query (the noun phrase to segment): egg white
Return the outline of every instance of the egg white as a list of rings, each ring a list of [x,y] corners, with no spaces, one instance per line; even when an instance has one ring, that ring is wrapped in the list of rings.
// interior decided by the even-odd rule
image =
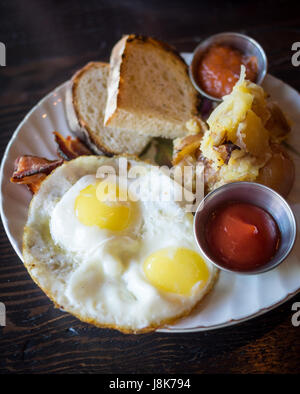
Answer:
[[[81,223],[77,218],[74,207],[76,199],[80,192],[88,186],[97,183],[96,175],[85,175],[78,180],[63,196],[52,211],[50,222],[50,229],[51,235],[55,243],[66,249],[76,253],[80,256],[80,260],[89,258],[89,256],[101,250],[102,244],[115,237],[122,238],[128,233],[135,236],[138,233],[140,225],[137,205],[134,213],[134,217],[132,222],[126,230],[119,232],[114,232],[106,229],[102,229],[97,226],[88,226]]]
[[[174,182],[161,171],[148,164],[130,159],[130,166],[143,165],[147,171],[137,179],[139,192],[134,220],[126,230],[119,232],[110,231],[94,226],[86,226],[79,222],[74,210],[75,199],[80,191],[96,180],[95,175],[99,166],[104,164],[116,166],[118,158],[107,158],[91,156],[78,158],[56,169],[43,183],[39,191],[32,200],[24,233],[24,246],[23,251],[25,264],[33,278],[46,293],[62,308],[84,320],[100,326],[107,326],[131,332],[153,328],[187,313],[197,304],[212,287],[216,276],[216,270],[211,264],[207,263],[210,275],[204,287],[195,286],[190,296],[186,296],[160,291],[148,281],[143,270],[143,264],[148,255],[156,251],[168,247],[182,247],[199,252],[194,240],[192,228],[193,219],[191,213],[186,213],[181,205],[174,201],[161,201],[161,197],[153,201],[149,200],[149,182],[151,181],[151,191],[158,196],[160,182],[174,190]]]

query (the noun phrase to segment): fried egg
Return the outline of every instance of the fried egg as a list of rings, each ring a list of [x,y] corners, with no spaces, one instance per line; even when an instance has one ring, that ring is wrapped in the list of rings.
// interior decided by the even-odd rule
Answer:
[[[213,286],[217,270],[200,255],[193,236],[193,215],[184,209],[184,203],[171,198],[165,198],[168,190],[172,196],[177,187],[172,179],[157,167],[134,159],[127,159],[130,169],[142,168],[139,174],[128,181],[127,187],[123,189],[119,174],[113,179],[99,177],[96,172],[102,165],[111,166],[118,171],[119,158],[88,156],[69,161],[55,170],[43,183],[31,203],[24,232],[23,247],[24,262],[33,279],[58,306],[85,321],[101,327],[110,327],[126,332],[141,332],[156,328],[189,313]]]

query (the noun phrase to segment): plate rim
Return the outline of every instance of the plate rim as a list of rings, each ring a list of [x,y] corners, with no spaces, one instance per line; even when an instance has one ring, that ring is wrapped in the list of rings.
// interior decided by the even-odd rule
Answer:
[[[66,87],[69,82],[69,79],[59,85],[48,93],[33,106],[19,124],[13,133],[6,147],[1,161],[0,174],[0,183],[1,187],[0,198],[0,215],[6,235],[14,251],[24,265],[23,258],[21,250],[19,251],[15,241],[9,230],[7,222],[8,222],[6,215],[4,214],[3,203],[3,194],[2,192],[4,184],[4,169],[11,146],[16,140],[21,129],[33,112],[53,95],[53,93]],[[178,328],[170,326],[158,328],[154,331],[165,334],[187,333],[191,333],[209,331],[230,327],[251,320],[275,309],[286,302],[300,292],[300,285],[295,291],[288,293],[285,297],[271,305],[269,307],[261,308],[257,311],[247,316],[237,319],[231,319],[225,322],[209,326],[199,326],[191,328]],[[278,78],[268,73],[266,77],[270,77],[286,85],[298,94],[300,93],[291,86]]]
[[[22,252],[18,250],[16,243],[8,228],[7,219],[6,215],[4,214],[3,203],[3,195],[2,191],[4,186],[3,182],[4,178],[4,169],[7,158],[12,145],[16,140],[21,129],[27,120],[36,109],[41,106],[44,102],[48,100],[49,97],[58,90],[64,88],[69,82],[69,80],[62,83],[52,90],[36,103],[28,112],[18,125],[11,137],[6,147],[1,161],[0,172],[0,214],[3,226],[6,234],[15,252],[20,259],[23,264],[23,259]]]

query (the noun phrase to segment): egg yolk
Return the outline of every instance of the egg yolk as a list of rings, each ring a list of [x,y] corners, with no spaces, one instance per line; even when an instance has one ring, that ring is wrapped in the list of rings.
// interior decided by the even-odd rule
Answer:
[[[186,296],[191,295],[193,287],[198,283],[199,283],[200,288],[203,288],[209,277],[209,270],[205,262],[199,254],[186,248],[174,248],[173,247],[159,250],[150,255],[145,261],[143,266],[146,277],[157,289],[164,291]]]
[[[92,184],[81,190],[75,201],[75,212],[76,216],[81,223],[88,226],[92,226],[97,225],[99,228],[114,231],[122,231],[128,227],[132,220],[133,206],[131,201],[120,201],[120,191],[117,185],[110,184],[105,181]]]

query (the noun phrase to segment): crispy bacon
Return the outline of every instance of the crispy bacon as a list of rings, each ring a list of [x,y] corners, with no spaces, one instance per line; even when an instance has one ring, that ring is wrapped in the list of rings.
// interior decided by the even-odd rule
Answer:
[[[77,138],[72,138],[69,136],[65,138],[59,133],[55,131],[53,133],[55,137],[55,142],[56,142],[58,146],[58,150],[57,151],[59,156],[66,160],[71,160],[79,156],[86,155],[91,155],[92,153],[86,146],[86,145]]]
[[[46,159],[35,156],[25,155],[17,158],[15,162],[15,168],[11,180],[15,182],[26,177],[40,173],[43,173],[47,175],[55,168],[63,163],[63,159],[51,160]]]
[[[23,178],[18,181],[14,181],[14,183],[22,184],[26,185],[33,195],[34,194],[39,190],[39,189],[42,182],[46,177],[47,175],[42,173],[38,173],[40,174],[37,174],[26,177]]]
[[[25,184],[34,195],[39,189],[42,182],[46,177],[49,174],[57,167],[63,164],[64,160],[70,160],[83,155],[90,155],[93,153],[77,138],[72,138],[69,136],[65,138],[58,132],[54,132],[55,140],[58,146],[58,150],[57,151],[60,158],[55,160],[50,160],[35,156],[26,155],[18,157],[15,162],[15,166],[13,174],[10,180],[12,183]]]
[[[49,174],[57,167],[63,163],[64,159],[50,160],[34,156],[25,155],[17,158],[15,162],[15,166],[14,171],[10,180],[13,183],[25,184],[29,189],[32,193],[36,193],[39,188],[41,183],[45,178]]]

